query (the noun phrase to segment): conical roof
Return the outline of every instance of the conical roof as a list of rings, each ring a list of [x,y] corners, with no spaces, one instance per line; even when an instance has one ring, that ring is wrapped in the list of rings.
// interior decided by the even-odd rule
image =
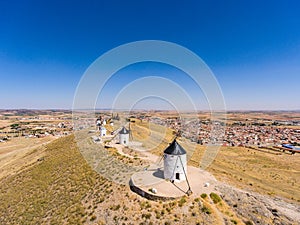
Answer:
[[[177,143],[176,139],[174,139],[174,141],[165,149],[164,153],[172,155],[182,155],[186,154],[186,152],[184,148]]]
[[[120,130],[119,134],[129,134],[129,130],[128,130],[124,127]]]

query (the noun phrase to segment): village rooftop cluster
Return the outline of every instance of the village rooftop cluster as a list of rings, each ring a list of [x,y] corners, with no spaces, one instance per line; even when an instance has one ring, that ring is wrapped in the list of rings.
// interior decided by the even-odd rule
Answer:
[[[180,131],[181,136],[199,144],[220,143],[225,146],[276,146],[286,144],[291,144],[295,146],[300,146],[300,120],[286,120],[274,121],[267,119],[265,120],[261,118],[256,120],[251,120],[247,119],[233,122],[230,120],[225,122],[223,121],[211,121],[208,119],[198,119],[188,118],[172,117],[164,118],[155,116],[157,117],[148,117],[149,122],[150,122],[171,128]],[[212,127],[215,129],[212,135]]]
[[[300,146],[300,119],[297,112],[295,117],[289,116],[281,118],[271,115],[276,119],[272,120],[267,116],[261,116],[255,119],[251,113],[246,113],[238,115],[234,118],[229,117],[226,121],[211,121],[208,115],[204,113],[205,116],[195,118],[195,115],[186,114],[186,117],[180,117],[174,113],[154,111],[152,112],[137,112],[129,114],[128,119],[133,118],[171,128],[181,136],[199,144],[212,144],[217,143],[226,146],[276,146],[284,144],[290,144],[296,146]],[[60,136],[68,135],[73,132],[73,128],[72,115],[70,111],[50,110],[38,110],[34,111],[30,110],[4,110],[0,112],[0,141],[5,141],[12,137],[16,137],[20,136],[30,138],[35,137],[39,138],[51,135],[59,137]],[[103,118],[109,120],[111,124],[112,122],[121,119],[118,113],[113,114],[106,112],[102,112]],[[96,124],[94,116],[93,118],[86,118],[80,129]],[[212,126],[215,133],[212,136]]]

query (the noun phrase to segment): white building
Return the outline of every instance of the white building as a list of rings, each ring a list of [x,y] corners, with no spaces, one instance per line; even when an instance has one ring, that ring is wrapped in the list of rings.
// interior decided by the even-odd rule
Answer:
[[[129,140],[129,130],[127,130],[124,126],[119,133],[119,143],[126,146],[127,144],[128,146]]]
[[[107,131],[105,127],[101,126],[100,129],[100,135],[101,137],[106,136],[106,131]]]
[[[164,177],[165,179],[169,179],[171,181],[179,182],[183,181],[187,179],[186,174],[187,176],[187,166],[186,151],[177,143],[175,138],[175,140],[165,149],[164,154]]]

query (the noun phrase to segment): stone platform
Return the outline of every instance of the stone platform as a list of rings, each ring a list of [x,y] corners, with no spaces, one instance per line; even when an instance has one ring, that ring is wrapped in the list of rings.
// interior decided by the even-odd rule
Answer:
[[[173,183],[165,179],[163,175],[163,168],[159,166],[155,165],[151,165],[147,170],[141,171],[136,173],[132,175],[130,182],[131,190],[137,193],[142,196],[152,200],[167,200],[179,198],[183,196],[187,195],[188,187],[187,181],[175,182]],[[210,194],[209,193],[213,192],[216,183],[216,179],[212,175],[206,171],[194,167],[188,166],[187,173],[188,180],[192,191],[194,196],[198,196],[204,193]],[[150,191],[154,188],[157,192],[156,194]]]

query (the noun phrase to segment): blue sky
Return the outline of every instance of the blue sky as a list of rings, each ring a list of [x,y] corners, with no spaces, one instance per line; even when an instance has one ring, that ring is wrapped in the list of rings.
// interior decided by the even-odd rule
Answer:
[[[261,109],[272,110],[289,110],[300,109],[300,3],[295,1],[131,1],[8,1],[2,0],[0,4],[0,108],[71,108],[76,87],[81,77],[90,64],[106,51],[125,43],[141,40],[162,40],[176,43],[188,48],[200,56],[211,69],[218,80],[222,89],[227,107],[229,110],[242,109],[256,110]],[[112,98],[125,84],[137,78],[155,73],[172,79],[173,74],[180,74],[180,71],[157,64],[133,66],[126,68],[114,77],[103,92],[104,99]],[[182,78],[181,85],[186,88],[196,102],[201,94],[188,79]],[[104,100],[98,104],[104,107],[110,104]],[[122,74],[122,79],[117,78]]]

